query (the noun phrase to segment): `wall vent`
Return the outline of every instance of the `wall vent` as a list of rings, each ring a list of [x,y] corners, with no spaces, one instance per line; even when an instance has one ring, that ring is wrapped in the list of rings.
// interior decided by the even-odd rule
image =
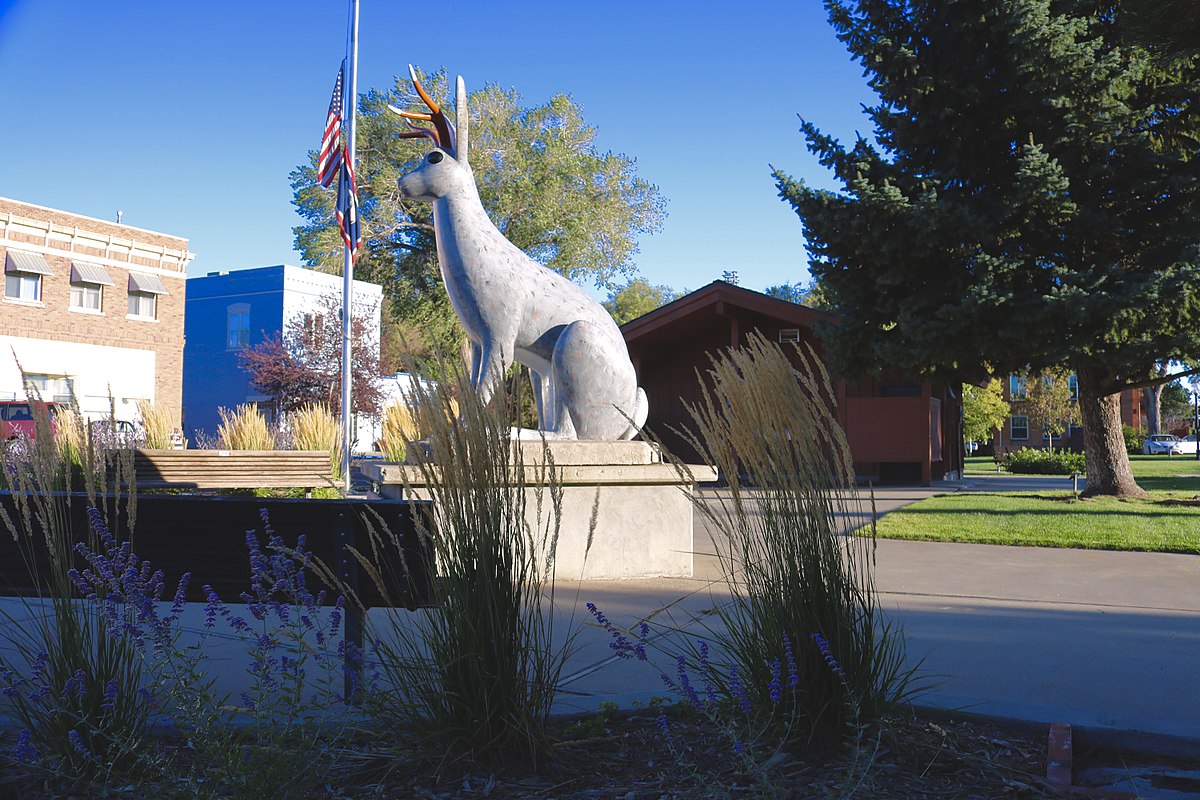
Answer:
[[[801,341],[800,328],[779,329],[779,343],[800,343]]]

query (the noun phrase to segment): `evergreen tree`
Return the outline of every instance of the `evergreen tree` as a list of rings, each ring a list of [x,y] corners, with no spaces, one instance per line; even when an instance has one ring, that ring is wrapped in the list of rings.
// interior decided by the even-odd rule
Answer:
[[[807,120],[801,126],[809,147],[843,184],[840,192],[822,191],[776,170],[778,189],[803,220],[814,273],[843,323],[830,348],[842,369],[851,373],[899,365],[974,383],[987,367],[1004,374],[1065,364],[1077,373],[1086,447],[1089,494],[1141,496],[1128,462],[1121,430],[1119,392],[1153,382],[1155,361],[1195,352],[1200,345],[1200,182],[1200,119],[1193,110],[1200,86],[1194,63],[1164,65],[1118,37],[1116,3],[1067,0],[826,0],[832,26],[863,67],[880,103],[866,110],[874,124],[874,138],[845,147]]]

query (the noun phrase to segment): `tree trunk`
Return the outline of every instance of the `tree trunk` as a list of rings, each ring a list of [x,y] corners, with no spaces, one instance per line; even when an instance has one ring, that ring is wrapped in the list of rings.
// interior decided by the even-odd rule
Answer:
[[[1144,388],[1144,408],[1147,418],[1147,435],[1161,434],[1161,399],[1165,384],[1160,383]]]
[[[1121,498],[1144,498],[1148,495],[1137,484],[1133,476],[1124,440],[1120,410],[1120,393],[1101,394],[1103,382],[1099,373],[1081,368],[1077,372],[1079,389],[1079,406],[1083,425],[1087,474],[1087,484],[1082,496],[1115,496]]]

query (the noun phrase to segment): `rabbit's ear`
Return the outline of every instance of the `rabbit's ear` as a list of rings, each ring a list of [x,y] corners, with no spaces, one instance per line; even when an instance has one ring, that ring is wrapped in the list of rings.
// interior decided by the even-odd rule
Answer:
[[[457,76],[456,86],[455,113],[455,159],[464,166],[468,164],[468,136],[469,114],[465,84],[462,76]]]

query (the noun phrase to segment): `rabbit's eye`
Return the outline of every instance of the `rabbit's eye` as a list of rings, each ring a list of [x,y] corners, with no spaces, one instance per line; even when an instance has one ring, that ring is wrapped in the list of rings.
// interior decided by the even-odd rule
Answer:
[[[444,157],[444,154],[438,151],[434,151],[429,154],[427,158],[428,162],[432,164],[436,164],[442,161]]]

